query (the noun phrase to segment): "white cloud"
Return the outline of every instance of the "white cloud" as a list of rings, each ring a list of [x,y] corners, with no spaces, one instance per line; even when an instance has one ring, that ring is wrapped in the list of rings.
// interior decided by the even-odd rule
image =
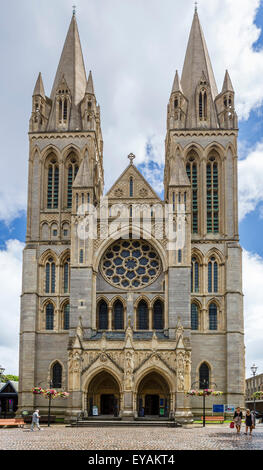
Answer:
[[[166,109],[176,68],[181,72],[192,20],[194,7],[192,0],[120,0],[106,0],[94,1],[78,0],[77,17],[87,71],[92,68],[97,98],[101,106],[102,125],[105,148],[104,157],[106,188],[109,188],[127,165],[127,156],[131,151],[137,155],[136,164],[141,163],[146,157],[145,145],[153,136],[156,148],[155,159],[158,163],[164,162],[164,141],[166,129]],[[5,6],[6,13],[0,17],[0,28],[3,99],[1,103],[2,113],[5,117],[1,129],[2,157],[0,163],[0,174],[4,176],[1,182],[0,207],[0,219],[12,219],[26,204],[27,166],[28,154],[27,138],[28,122],[31,110],[31,95],[38,72],[42,71],[46,94],[50,92],[70,19],[73,3],[69,0],[57,0],[53,2],[29,0],[25,3],[18,0],[10,0]],[[255,52],[252,47],[261,32],[253,23],[260,0],[214,0],[210,2],[199,0],[198,9],[220,92],[226,67],[228,68],[236,91],[237,107],[240,117],[247,118],[250,110],[262,103],[263,51]],[[6,17],[12,18],[12,29],[6,23]]]
[[[239,161],[239,217],[240,221],[243,220],[246,215],[256,209],[257,205],[263,201],[263,177],[262,179],[263,171],[263,142],[259,142],[256,146],[249,154],[246,159]]]
[[[251,374],[250,368],[254,362],[258,367],[258,373],[263,373],[263,349],[262,342],[263,320],[262,310],[263,302],[263,291],[262,287],[263,283],[263,258],[257,254],[248,252],[244,250],[243,255],[243,280],[244,302],[245,332],[246,356],[246,373],[248,378]]]
[[[0,274],[1,296],[0,323],[0,364],[6,369],[5,373],[14,374],[18,373],[19,334],[20,302],[20,297],[22,285],[22,252],[24,244],[17,240],[8,240],[6,243],[6,250],[0,250]]]

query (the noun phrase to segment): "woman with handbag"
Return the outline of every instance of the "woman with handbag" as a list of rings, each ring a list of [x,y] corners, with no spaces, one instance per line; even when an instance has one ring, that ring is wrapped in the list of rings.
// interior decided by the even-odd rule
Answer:
[[[245,433],[247,436],[248,430],[249,427],[250,429],[250,436],[252,435],[252,431],[255,426],[255,418],[253,413],[253,416],[248,408],[246,411],[245,421],[246,429]]]
[[[240,430],[241,428],[243,415],[241,410],[240,407],[237,407],[234,415],[233,420],[235,424],[237,430],[237,434],[240,434]]]

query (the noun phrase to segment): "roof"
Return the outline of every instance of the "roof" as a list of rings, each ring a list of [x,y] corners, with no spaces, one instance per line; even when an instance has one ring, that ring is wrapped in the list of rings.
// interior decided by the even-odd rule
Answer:
[[[12,390],[13,388],[13,391],[9,393],[18,393],[18,387],[19,383],[14,381],[9,381],[5,383],[0,383],[0,394],[5,393],[6,388],[10,388],[10,386]]]
[[[130,163],[115,182],[112,186],[107,193],[107,197],[121,200],[128,199],[132,201],[132,199],[142,199],[146,201],[149,199],[156,199],[159,203],[161,200],[154,190],[148,182],[133,163]],[[137,193],[134,189],[134,196],[132,197],[129,196],[129,180],[130,176],[136,178],[136,183]],[[120,190],[123,194],[119,196],[115,196],[115,192]]]
[[[34,96],[40,96],[44,98],[45,98],[45,94],[43,82],[41,73],[39,73],[34,90],[33,95]]]
[[[198,15],[197,11],[195,11],[189,39],[182,73],[181,82],[183,93],[189,101],[189,105],[187,123],[188,128],[196,128],[195,113],[195,97],[196,89],[199,84],[202,77],[204,76],[208,82],[211,90],[212,100],[214,101],[218,93],[217,85],[215,79],[205,39]],[[217,121],[215,106],[214,107],[211,125],[216,127]]]
[[[55,127],[55,99],[57,91],[61,84],[62,80],[66,82],[71,95],[72,106],[70,115],[69,130],[81,129],[81,119],[78,107],[80,103],[83,99],[85,94],[87,83],[87,79],[77,23],[75,15],[73,14],[57,70],[50,97],[53,102],[53,106],[49,122],[48,129],[51,130]]]

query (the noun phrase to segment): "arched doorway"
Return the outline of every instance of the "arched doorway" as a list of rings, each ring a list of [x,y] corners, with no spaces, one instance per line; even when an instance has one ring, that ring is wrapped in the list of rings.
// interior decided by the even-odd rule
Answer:
[[[106,371],[102,371],[95,376],[90,383],[88,388],[87,399],[87,407],[88,415],[92,416],[93,406],[97,407],[99,415],[107,415],[118,416],[119,412],[120,404],[120,393],[119,386],[116,380],[110,373]]]
[[[153,371],[143,377],[138,386],[137,400],[137,404],[138,416],[153,416],[168,417],[170,409],[170,391],[169,386],[167,382],[162,375],[157,372]]]

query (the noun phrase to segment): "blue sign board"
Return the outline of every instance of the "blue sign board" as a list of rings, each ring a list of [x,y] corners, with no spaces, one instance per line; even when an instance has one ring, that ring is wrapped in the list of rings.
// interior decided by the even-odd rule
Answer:
[[[213,413],[224,413],[224,405],[214,404],[213,407]]]

